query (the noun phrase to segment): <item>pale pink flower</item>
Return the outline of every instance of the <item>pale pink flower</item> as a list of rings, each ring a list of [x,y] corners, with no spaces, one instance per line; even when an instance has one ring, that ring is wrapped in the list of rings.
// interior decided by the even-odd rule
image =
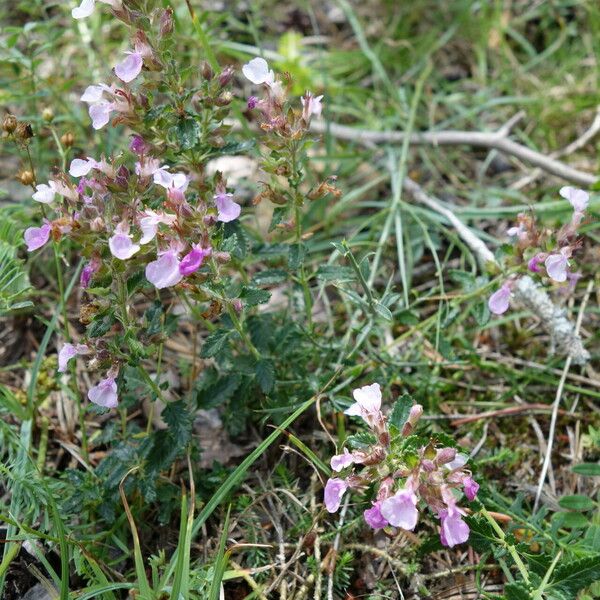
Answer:
[[[374,502],[372,507],[364,511],[363,516],[366,522],[371,528],[376,529],[380,529],[385,527],[389,524],[387,520],[383,515],[381,511],[381,507],[382,501]]]
[[[315,97],[312,93],[307,91],[304,96],[301,97],[301,101],[303,109],[302,114],[304,120],[308,122],[312,116],[320,116],[322,112],[322,101],[323,97],[322,95]]]
[[[381,515],[393,526],[412,531],[415,527],[417,523],[419,514],[416,507],[417,501],[417,496],[411,489],[407,488],[400,490],[390,497],[381,502]]]
[[[543,260],[544,255],[540,254],[535,254],[528,262],[528,270],[532,272],[538,273],[541,271],[540,264]]]
[[[451,548],[468,540],[469,536],[469,528],[467,524],[462,518],[462,511],[454,506],[449,506],[447,510],[441,511],[439,515],[441,520],[440,538],[443,545]]]
[[[44,204],[48,204],[52,203],[55,197],[55,189],[51,180],[48,185],[44,184],[40,184],[36,185],[36,191],[31,197],[36,201]]]
[[[168,171],[169,167],[165,165],[157,169],[153,173],[153,177],[154,183],[168,190],[172,188],[185,192],[189,183],[189,177],[184,173],[171,173]]]
[[[498,315],[502,314],[508,310],[510,302],[511,291],[510,286],[505,282],[500,288],[489,297],[488,304],[489,310],[494,314]]]
[[[88,110],[90,118],[92,119],[92,127],[96,130],[102,129],[110,120],[110,114],[113,109],[114,105],[113,103],[105,102],[103,101],[90,106]]]
[[[180,262],[175,250],[171,249],[161,254],[158,259],[149,263],[146,267],[145,272],[147,280],[154,285],[157,289],[161,289],[173,286],[180,282],[183,276],[180,270]]]
[[[177,217],[176,215],[160,212],[156,212],[150,209],[146,209],[143,214],[144,216],[139,219],[139,225],[143,235],[139,241],[139,244],[144,245],[148,243],[154,239],[157,233],[159,224],[171,225],[176,221]]]
[[[263,84],[271,85],[274,81],[274,73],[269,68],[267,61],[262,58],[258,57],[251,60],[242,67],[242,72],[246,78],[256,85]]]
[[[92,387],[88,392],[88,399],[92,402],[100,406],[108,408],[115,408],[118,404],[117,389],[117,385],[114,377],[107,377],[99,382],[96,386]]]
[[[330,461],[331,468],[336,472],[340,472],[340,471],[354,463],[354,459],[353,454],[349,452],[347,448],[344,448],[343,454],[335,455],[333,456]]]
[[[348,488],[348,485],[345,480],[338,478],[332,478],[327,481],[324,492],[324,500],[327,511],[334,514],[340,507],[342,497]]]
[[[547,257],[545,261],[545,265],[548,276],[555,281],[561,283],[567,281],[568,268],[569,264],[568,259],[571,251],[567,248],[563,248],[556,254],[552,254]]]
[[[353,416],[359,416],[363,418],[369,426],[373,427],[380,423],[383,417],[381,410],[381,405],[382,397],[380,385],[377,383],[369,385],[353,390],[353,396],[356,402],[343,412],[348,415]]]
[[[95,5],[96,0],[82,0],[81,4],[77,7],[72,9],[72,17],[76,19],[82,19],[88,17],[93,13]],[[98,0],[99,2],[110,5],[113,9],[117,10],[121,8],[122,4],[121,0]]]
[[[88,346],[84,344],[80,344],[74,345],[70,343],[65,343],[59,352],[58,357],[58,372],[63,373],[66,371],[68,363],[71,359],[78,355],[82,355],[89,354],[90,350]]]
[[[569,186],[564,186],[559,190],[559,194],[564,198],[568,200],[576,212],[583,213],[587,208],[589,201],[589,193],[583,190]]]
[[[88,156],[86,160],[82,159],[73,159],[70,165],[69,172],[70,175],[77,178],[89,174],[91,170],[97,168],[98,164],[96,160]]]
[[[31,227],[26,229],[24,233],[24,240],[27,245],[27,250],[31,252],[40,248],[48,242],[50,236],[51,228],[50,223],[46,223],[39,227]]]
[[[143,65],[143,58],[140,52],[125,52],[128,56],[121,62],[115,66],[115,74],[124,82],[128,83],[134,80],[141,72]]]
[[[218,221],[228,223],[238,218],[241,212],[241,206],[232,200],[234,194],[228,193],[217,193],[214,197],[218,212],[217,219]]]
[[[127,260],[130,258],[140,250],[140,244],[133,244],[132,237],[129,233],[129,226],[125,223],[120,223],[115,230],[115,233],[109,238],[108,242],[110,251],[113,256],[121,260]]]

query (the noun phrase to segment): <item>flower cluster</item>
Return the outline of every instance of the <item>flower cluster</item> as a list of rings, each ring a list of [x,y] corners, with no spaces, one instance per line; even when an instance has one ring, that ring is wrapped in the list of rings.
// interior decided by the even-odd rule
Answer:
[[[104,378],[88,392],[89,401],[110,409],[118,404],[117,383],[121,363],[128,357],[119,347],[137,325],[130,322],[129,296],[137,290],[150,285],[157,289],[174,288],[175,293],[187,293],[206,301],[208,293],[200,288],[207,278],[220,279],[220,267],[231,260],[226,248],[223,224],[233,222],[241,216],[241,207],[220,171],[210,176],[191,150],[198,147],[200,155],[219,154],[224,142],[222,137],[225,109],[234,96],[226,89],[233,77],[233,69],[228,67],[216,76],[209,67],[202,70],[203,84],[185,98],[195,110],[188,109],[177,93],[171,94],[170,89],[180,90],[180,75],[174,62],[169,62],[161,53],[173,28],[171,9],[157,9],[146,19],[131,11],[119,0],[99,0],[111,6],[114,15],[134,28],[132,48],[114,67],[115,80],[111,83],[99,83],[87,86],[80,99],[87,104],[93,128],[99,130],[111,123],[129,126],[133,132],[127,152],[108,157],[79,157],[72,160],[67,172],[56,172],[46,183],[37,183],[32,198],[41,205],[42,223],[25,231],[24,238],[29,253],[42,248],[51,240],[56,243],[65,237],[77,244],[87,261],[81,272],[80,284],[90,301],[82,309],[82,322],[87,325],[100,310],[112,305],[120,307],[121,329],[113,329],[84,343],[63,345],[59,353],[59,372],[65,372],[69,360],[84,355],[90,368],[106,370]],[[85,0],[71,12],[75,19],[88,17],[94,9],[95,0]],[[153,104],[147,92],[153,85],[163,91],[164,105]],[[139,83],[143,72],[162,72],[160,81]],[[127,285],[128,279],[141,271],[146,281],[131,290]],[[95,286],[99,286],[108,302],[94,300]],[[232,298],[232,306],[241,310],[241,301]],[[171,136],[165,140],[161,127]]]
[[[546,276],[556,283],[567,283],[567,287],[571,289],[575,286],[581,274],[572,270],[572,256],[580,245],[577,236],[578,229],[583,221],[589,201],[589,193],[566,185],[558,193],[569,202],[573,208],[571,221],[557,232],[554,236],[549,232],[538,229],[532,216],[524,213],[518,214],[518,224],[506,232],[516,244],[516,256],[519,265],[528,272],[542,277]],[[491,312],[498,315],[502,314],[509,309],[513,289],[519,276],[514,274],[502,284],[500,288],[491,295],[488,301],[488,306]]]
[[[326,483],[324,497],[326,509],[332,514],[339,509],[343,495],[349,490],[376,489],[375,498],[363,514],[365,522],[373,529],[386,529],[390,534],[397,528],[413,531],[417,524],[421,505],[428,506],[440,521],[440,538],[443,545],[452,547],[468,540],[469,528],[463,518],[466,513],[458,504],[461,493],[470,501],[475,500],[479,487],[465,467],[468,458],[451,447],[437,445],[435,439],[424,440],[413,433],[423,410],[421,405],[403,406],[405,417],[403,422],[389,423],[381,408],[382,397],[380,385],[376,383],[354,390],[353,394],[356,402],[345,411],[348,415],[362,417],[372,432],[372,444],[360,443],[358,448],[352,451],[344,448],[342,453],[331,458],[331,470],[346,475],[330,478]]]

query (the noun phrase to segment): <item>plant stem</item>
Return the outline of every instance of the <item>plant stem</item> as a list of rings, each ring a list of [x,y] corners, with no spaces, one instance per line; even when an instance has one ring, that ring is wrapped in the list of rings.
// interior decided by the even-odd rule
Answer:
[[[261,356],[259,351],[256,348],[252,342],[248,334],[245,332],[241,322],[234,308],[230,303],[226,303],[227,310],[231,320],[236,330],[244,342],[247,347],[253,355],[256,360],[260,360]]]
[[[489,523],[511,556],[521,575],[521,576],[527,585],[530,583],[527,568],[520,557],[515,547],[507,542],[504,532],[495,520],[488,512],[482,504],[480,511]]]

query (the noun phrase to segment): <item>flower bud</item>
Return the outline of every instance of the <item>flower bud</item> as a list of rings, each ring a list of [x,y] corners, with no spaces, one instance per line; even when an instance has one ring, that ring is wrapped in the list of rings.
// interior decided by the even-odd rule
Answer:
[[[220,95],[216,98],[215,103],[218,106],[226,106],[230,104],[232,102],[233,98],[233,94],[229,91],[225,91]]]
[[[19,122],[14,132],[15,137],[21,141],[25,141],[33,137],[33,131],[30,124],[23,122]]]
[[[232,79],[234,74],[234,69],[228,65],[219,75],[218,80],[220,87],[224,87],[230,83]]]
[[[443,465],[453,461],[456,457],[456,449],[454,448],[447,447],[439,450],[436,457],[436,463],[439,465]]]
[[[206,80],[211,80],[214,76],[214,72],[210,65],[207,61],[203,61],[201,65],[201,69],[200,69],[202,77]]]
[[[9,113],[4,117],[2,125],[2,129],[6,132],[12,134],[16,129],[18,125],[18,120],[14,115]]]
[[[224,264],[230,261],[231,259],[231,255],[227,252],[215,252],[217,253],[213,253],[213,255],[215,259],[218,263]]]
[[[73,146],[75,141],[74,135],[70,132],[66,132],[66,133],[62,135],[60,139],[61,143],[64,147],[69,148]]]
[[[173,29],[173,10],[171,7],[167,7],[162,13],[159,20],[160,28],[160,35],[163,37],[172,33]]]
[[[19,173],[18,178],[21,184],[26,185],[24,186],[29,186],[33,184],[35,180],[32,172],[28,170],[24,170]]]
[[[51,107],[45,107],[42,112],[42,116],[43,120],[49,123],[53,121],[54,117],[54,112]]]

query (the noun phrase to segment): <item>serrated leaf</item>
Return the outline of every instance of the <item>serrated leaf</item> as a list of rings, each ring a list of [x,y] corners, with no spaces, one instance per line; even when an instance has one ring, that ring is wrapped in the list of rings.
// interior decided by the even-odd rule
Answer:
[[[288,276],[285,270],[281,269],[269,269],[264,271],[257,273],[253,276],[253,282],[258,285],[270,285],[280,283],[285,281]]]
[[[508,600],[531,600],[532,598],[530,593],[524,585],[518,582],[512,582],[506,584],[504,588],[504,597]]]
[[[327,282],[334,281],[339,283],[344,282],[348,282],[356,280],[356,274],[350,267],[330,265],[321,265],[316,272],[316,276],[319,280]]]
[[[194,147],[198,143],[200,135],[200,124],[193,118],[182,118],[174,128],[174,134],[182,150],[188,150]]]
[[[171,402],[166,405],[161,415],[163,419],[169,426],[169,433],[180,448],[188,444],[191,438],[191,434],[193,418],[184,400],[180,400],[175,402]]]
[[[346,438],[346,443],[351,449],[356,450],[363,450],[370,447],[376,443],[377,441],[376,437],[371,433],[366,431],[362,431],[364,432],[359,432]]]
[[[304,263],[304,259],[306,254],[306,246],[301,242],[299,243],[295,243],[290,245],[289,249],[288,258],[288,266],[291,271],[296,271]]]
[[[257,381],[263,393],[268,394],[273,390],[275,382],[275,369],[272,361],[265,359],[261,359],[256,363],[255,372],[256,381]]]
[[[565,593],[569,597],[575,598],[579,591],[589,586],[593,583],[600,580],[600,554],[583,558],[576,561],[559,563],[553,574],[551,586]]]
[[[248,307],[251,307],[268,302],[272,294],[269,291],[260,289],[252,286],[244,286],[240,294],[240,297]]]
[[[394,427],[401,433],[403,427],[407,420],[411,409],[414,404],[414,400],[409,394],[405,393],[396,401],[389,419],[389,424]]]
[[[231,330],[220,329],[211,333],[204,341],[201,352],[201,357],[206,358],[214,357],[224,349],[224,348]]]
[[[579,512],[557,512],[552,517],[552,521],[556,523],[560,527],[568,529],[578,529],[587,527],[589,523],[588,518]]]

